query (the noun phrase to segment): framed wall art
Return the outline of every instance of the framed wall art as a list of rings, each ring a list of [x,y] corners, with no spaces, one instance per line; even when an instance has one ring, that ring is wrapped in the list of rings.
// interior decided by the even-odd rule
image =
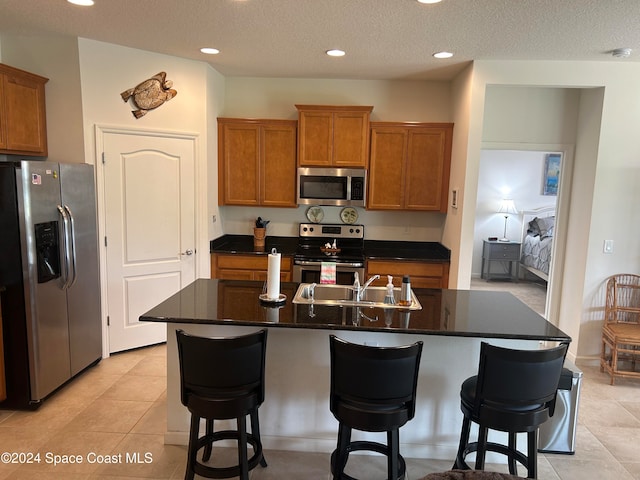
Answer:
[[[543,178],[543,195],[558,195],[558,190],[562,155],[558,153],[553,154],[547,154],[545,164],[545,168]]]

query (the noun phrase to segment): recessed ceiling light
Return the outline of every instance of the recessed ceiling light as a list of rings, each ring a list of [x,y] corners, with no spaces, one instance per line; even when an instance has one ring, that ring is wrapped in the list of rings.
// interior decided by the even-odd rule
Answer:
[[[335,57],[340,57],[345,55],[345,51],[337,49],[327,50],[326,53],[327,55]]]
[[[420,3],[425,4],[433,4],[438,3],[442,0],[416,0]]]
[[[453,53],[442,51],[443,52],[438,52],[433,54],[433,57],[440,59],[442,59],[451,58],[453,55]]]
[[[203,47],[205,48],[201,48],[200,50],[202,53],[212,55],[218,54],[221,52],[217,49],[215,48]]]
[[[66,0],[70,3],[75,5],[84,6],[90,6],[94,5],[94,1],[92,0]]]

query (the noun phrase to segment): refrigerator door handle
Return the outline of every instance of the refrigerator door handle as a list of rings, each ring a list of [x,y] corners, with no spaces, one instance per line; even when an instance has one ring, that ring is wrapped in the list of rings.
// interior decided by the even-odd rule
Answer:
[[[70,267],[71,278],[68,283],[67,288],[71,287],[75,284],[77,277],[76,244],[75,221],[74,217],[68,205],[64,205],[64,209],[65,209],[68,215],[70,228],[68,234],[69,232],[69,246],[71,262],[71,269]]]
[[[62,256],[64,260],[64,264],[62,270],[63,276],[63,280],[62,289],[65,290],[69,287],[71,263],[71,257],[69,247],[69,221],[68,216],[66,210],[62,206],[58,205],[57,208],[59,212],[62,219],[63,229],[62,239],[63,241],[63,249]]]

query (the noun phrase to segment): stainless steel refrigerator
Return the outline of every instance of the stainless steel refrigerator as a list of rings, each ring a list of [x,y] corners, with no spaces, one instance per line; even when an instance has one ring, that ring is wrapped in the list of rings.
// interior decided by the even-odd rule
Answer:
[[[36,408],[43,399],[87,367],[99,361],[102,355],[102,336],[94,168],[87,164],[68,164],[40,161],[0,162],[0,282],[7,399],[0,403],[0,408]]]

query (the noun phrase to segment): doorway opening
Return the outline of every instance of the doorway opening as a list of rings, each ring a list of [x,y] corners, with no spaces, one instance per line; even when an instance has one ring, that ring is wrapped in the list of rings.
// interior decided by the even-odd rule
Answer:
[[[560,173],[566,153],[557,149],[543,149],[532,145],[530,149],[482,149],[480,158],[473,251],[471,289],[488,290],[507,290],[545,318],[549,318],[549,299],[551,273],[555,265],[555,255],[556,221],[560,191]]]

